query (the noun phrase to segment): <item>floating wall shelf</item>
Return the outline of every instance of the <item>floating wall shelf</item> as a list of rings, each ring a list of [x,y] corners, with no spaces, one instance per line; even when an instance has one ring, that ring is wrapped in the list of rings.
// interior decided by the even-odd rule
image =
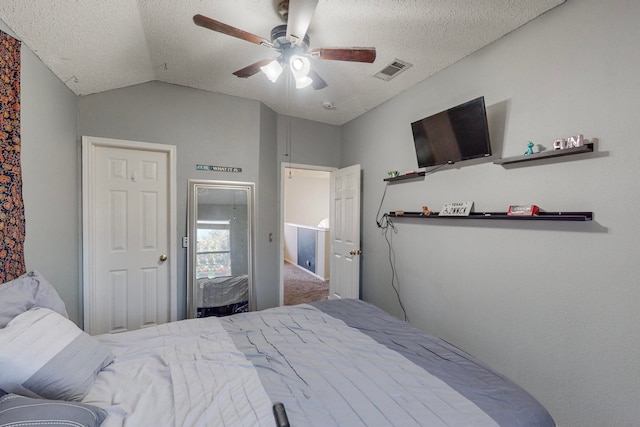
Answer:
[[[391,182],[401,181],[419,178],[424,177],[426,173],[425,171],[421,171],[421,172],[408,173],[408,174],[401,175],[394,177],[385,178],[384,181]]]
[[[434,212],[430,215],[425,215],[420,212],[405,212],[402,214],[396,214],[396,212],[389,212],[388,216],[396,218],[416,218],[430,220],[444,219],[463,220],[509,220],[542,221],[591,221],[593,218],[593,212],[541,212],[537,215],[531,216],[525,216],[509,215],[505,212],[495,212],[471,213],[467,216],[439,216],[437,212]]]
[[[593,143],[587,143],[582,146],[557,150],[550,150],[528,155],[523,155],[498,159],[493,162],[494,164],[503,165],[523,162],[564,156],[578,154],[582,153],[593,152]]]

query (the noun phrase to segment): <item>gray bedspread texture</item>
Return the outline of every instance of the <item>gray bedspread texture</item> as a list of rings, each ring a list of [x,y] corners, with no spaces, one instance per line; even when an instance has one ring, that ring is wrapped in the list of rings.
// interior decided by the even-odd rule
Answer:
[[[236,346],[255,367],[267,393],[272,401],[284,403],[291,426],[483,426],[552,427],[556,424],[543,406],[526,391],[466,353],[452,345],[388,314],[379,308],[360,300],[347,299],[327,301],[223,318],[222,325],[232,338]]]

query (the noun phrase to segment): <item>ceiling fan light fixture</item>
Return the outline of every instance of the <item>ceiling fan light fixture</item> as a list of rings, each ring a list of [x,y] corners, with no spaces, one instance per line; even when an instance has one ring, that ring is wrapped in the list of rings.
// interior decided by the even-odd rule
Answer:
[[[291,58],[289,60],[289,64],[291,67],[291,72],[298,73],[306,75],[309,74],[309,70],[311,66],[308,59],[303,56],[297,55],[291,55]]]
[[[261,70],[267,77],[271,82],[275,83],[282,72],[283,68],[279,61],[275,59],[267,65],[260,67]]]
[[[278,25],[271,30],[271,37],[270,41],[264,38],[200,14],[194,15],[193,20],[196,25],[229,36],[278,51],[280,55],[277,59],[269,58],[262,59],[232,73],[239,78],[248,78],[262,71],[271,82],[275,83],[284,69],[288,66],[298,88],[303,88],[311,85],[315,91],[327,87],[327,82],[310,66],[309,57],[313,57],[317,59],[352,62],[373,63],[376,57],[375,48],[360,47],[342,48],[318,48],[310,49],[310,40],[307,31],[319,0],[278,0],[278,13],[282,16],[286,23],[282,25]],[[287,74],[287,87],[290,87],[290,78]]]
[[[296,88],[299,89],[305,88],[313,83],[313,81],[310,77],[306,76],[299,78],[296,77]]]
[[[296,84],[296,88],[300,89],[308,86],[314,81],[308,75],[311,69],[310,63],[309,59],[303,56],[297,55],[292,55],[289,59],[289,64],[291,72],[295,78]]]

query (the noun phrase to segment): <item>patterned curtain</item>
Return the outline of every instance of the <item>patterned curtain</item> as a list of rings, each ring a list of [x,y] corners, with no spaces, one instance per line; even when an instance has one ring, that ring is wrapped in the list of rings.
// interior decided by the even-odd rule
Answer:
[[[25,227],[24,207],[22,197],[22,184],[20,155],[20,42],[0,30],[0,283],[12,280],[25,272],[24,253]]]

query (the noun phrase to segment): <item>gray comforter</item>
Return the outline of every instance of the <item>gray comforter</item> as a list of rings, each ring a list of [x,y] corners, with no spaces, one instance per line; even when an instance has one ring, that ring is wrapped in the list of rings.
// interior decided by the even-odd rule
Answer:
[[[222,324],[236,345],[256,368],[260,379],[271,400],[283,402],[292,426],[412,426],[555,426],[554,422],[547,411],[527,392],[459,349],[387,314],[378,308],[359,300],[336,300],[254,313],[222,319]]]
[[[215,427],[220,426],[273,427],[275,423],[271,407],[274,402],[283,402],[292,427],[326,426],[376,426],[553,427],[554,423],[547,411],[528,393],[454,346],[427,334],[367,303],[357,300],[336,300],[278,308],[227,316],[184,320],[119,334],[109,334],[96,337],[111,349],[115,359],[99,373],[84,402],[107,409],[108,416],[102,427]]]

